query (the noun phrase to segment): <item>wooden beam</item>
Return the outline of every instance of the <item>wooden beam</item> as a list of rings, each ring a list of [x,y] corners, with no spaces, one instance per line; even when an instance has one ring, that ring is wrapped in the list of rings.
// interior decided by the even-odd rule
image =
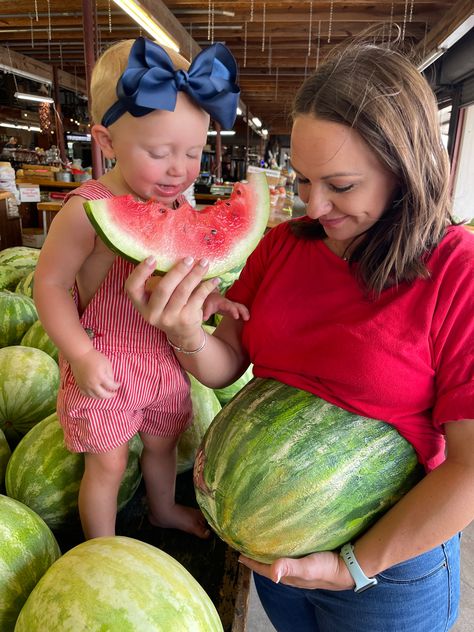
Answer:
[[[452,33],[468,18],[474,13],[474,0],[458,0],[440,20],[434,24],[433,28],[429,32],[416,46],[415,50],[426,59],[429,56],[437,50],[442,42]]]
[[[45,79],[52,84],[53,80],[53,69],[51,65],[41,62],[30,57],[14,51],[9,48],[0,47],[0,64],[5,67],[22,72],[26,72]],[[59,69],[58,73],[59,85],[67,89],[87,95],[87,90],[85,81]]]

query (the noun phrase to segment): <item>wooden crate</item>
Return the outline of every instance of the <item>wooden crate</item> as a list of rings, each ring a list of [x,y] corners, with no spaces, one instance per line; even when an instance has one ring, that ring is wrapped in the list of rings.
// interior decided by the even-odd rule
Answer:
[[[134,538],[148,543],[166,552],[182,564],[202,586],[213,602],[220,616],[225,632],[246,632],[251,573],[249,569],[238,563],[239,554],[223,542],[214,533],[209,540],[202,540],[194,536],[176,530],[159,528],[151,526],[146,517],[147,512],[144,486],[141,484],[134,497],[117,516],[117,534]],[[196,506],[191,470],[177,477],[176,500],[184,504]],[[55,532],[62,553],[83,541],[80,525],[77,523],[63,532]]]

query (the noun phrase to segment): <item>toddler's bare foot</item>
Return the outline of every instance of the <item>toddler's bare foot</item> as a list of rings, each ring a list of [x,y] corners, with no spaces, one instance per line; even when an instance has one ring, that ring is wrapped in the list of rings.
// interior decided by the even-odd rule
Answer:
[[[174,504],[173,506],[167,509],[160,510],[160,515],[155,515],[149,514],[148,519],[153,526],[165,528],[175,528],[195,535],[200,538],[205,539],[210,537],[211,532],[203,515],[200,510],[178,504]]]

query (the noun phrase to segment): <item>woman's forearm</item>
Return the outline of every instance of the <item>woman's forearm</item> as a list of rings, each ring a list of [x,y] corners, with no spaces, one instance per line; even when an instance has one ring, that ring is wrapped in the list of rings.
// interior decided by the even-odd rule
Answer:
[[[455,455],[449,455],[448,449],[448,457],[445,462],[426,476],[372,527],[353,544],[357,560],[367,576],[372,576],[391,566],[416,556],[439,545],[467,526],[474,518],[474,459],[466,454],[465,458],[459,458]],[[474,439],[474,419],[448,423],[449,432],[463,430],[460,426],[465,425],[466,435],[465,440],[468,451]]]

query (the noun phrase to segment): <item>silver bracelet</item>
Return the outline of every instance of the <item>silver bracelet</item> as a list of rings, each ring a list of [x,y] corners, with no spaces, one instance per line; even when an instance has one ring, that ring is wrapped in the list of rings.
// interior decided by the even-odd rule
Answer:
[[[170,346],[177,352],[187,355],[191,355],[196,354],[203,350],[206,345],[207,341],[207,336],[205,331],[201,329],[204,337],[202,342],[199,347],[194,350],[186,350],[183,348],[176,345],[171,341],[166,334],[166,339]]]

